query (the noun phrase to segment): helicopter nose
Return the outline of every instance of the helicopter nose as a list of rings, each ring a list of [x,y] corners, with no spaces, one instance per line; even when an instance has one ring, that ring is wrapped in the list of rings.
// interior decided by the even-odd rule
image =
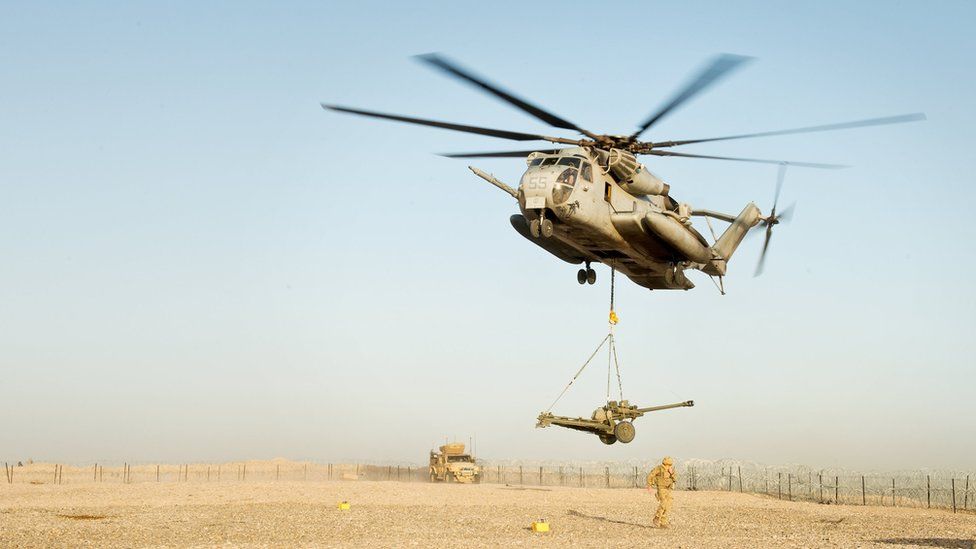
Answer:
[[[523,175],[520,184],[520,188],[525,198],[525,209],[542,209],[546,207],[550,189],[554,176],[547,171],[539,170],[530,170]]]

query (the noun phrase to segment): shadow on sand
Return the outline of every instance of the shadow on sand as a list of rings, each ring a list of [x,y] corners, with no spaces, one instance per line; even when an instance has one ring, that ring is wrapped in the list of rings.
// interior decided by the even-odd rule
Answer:
[[[878,539],[873,541],[895,545],[905,545],[931,547],[950,549],[976,549],[976,541],[970,539],[930,538],[893,538],[889,539]]]
[[[610,523],[626,525],[631,526],[648,529],[655,529],[653,526],[618,520],[602,516],[590,515],[574,510],[570,510],[566,513],[571,516],[585,518],[602,521]]]

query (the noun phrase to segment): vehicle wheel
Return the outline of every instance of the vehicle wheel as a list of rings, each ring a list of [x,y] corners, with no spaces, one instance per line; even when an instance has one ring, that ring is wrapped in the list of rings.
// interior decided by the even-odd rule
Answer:
[[[586,282],[592,285],[595,284],[597,276],[596,271],[589,267],[586,271]]]
[[[554,227],[552,221],[548,219],[543,219],[541,222],[541,233],[543,237],[548,238],[552,237],[554,232]]]
[[[534,238],[538,238],[541,236],[540,225],[540,221],[536,219],[537,220],[531,220],[529,224],[530,233]]]
[[[614,429],[614,433],[617,439],[622,443],[628,443],[635,439],[635,428],[631,422],[627,421],[618,422]]]
[[[577,274],[577,280],[580,285],[586,284],[587,280],[587,271],[584,269],[580,269]]]
[[[614,444],[617,440],[616,436],[612,434],[600,434],[599,437],[601,441],[605,444],[610,445]]]

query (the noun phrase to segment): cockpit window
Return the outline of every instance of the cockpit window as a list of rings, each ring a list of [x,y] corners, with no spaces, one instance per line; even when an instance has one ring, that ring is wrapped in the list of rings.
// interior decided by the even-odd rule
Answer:
[[[566,201],[572,193],[574,187],[577,179],[577,170],[570,167],[561,172],[556,181],[552,191],[553,200],[556,204],[560,204]]]
[[[541,158],[537,158],[530,161],[529,166],[537,166],[544,160]]]
[[[558,160],[558,165],[562,165],[573,166],[578,168],[580,166],[581,160],[578,158],[569,157],[565,157]]]
[[[554,165],[558,162],[558,158],[554,157],[550,157],[544,159],[541,164],[542,167]]]
[[[576,180],[577,176],[577,170],[570,168],[565,170],[557,177],[556,182],[558,184],[563,184],[571,186],[571,187],[575,185]]]
[[[587,162],[582,163],[581,176],[584,180],[588,182],[592,182],[592,171],[591,164]]]

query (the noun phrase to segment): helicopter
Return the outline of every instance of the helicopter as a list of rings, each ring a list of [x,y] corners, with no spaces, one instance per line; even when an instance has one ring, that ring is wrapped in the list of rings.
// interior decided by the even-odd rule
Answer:
[[[671,112],[752,59],[740,55],[720,54],[705,64],[701,70],[628,135],[595,134],[486,80],[438,53],[416,56],[420,62],[476,88],[560,130],[571,130],[584,137],[570,138],[496,129],[390,114],[322,103],[323,108],[332,111],[518,141],[544,141],[566,147],[546,150],[519,150],[442,154],[450,158],[524,158],[528,166],[516,188],[471,165],[471,172],[510,195],[518,204],[520,212],[509,217],[514,230],[555,257],[573,265],[585,265],[577,271],[578,284],[596,284],[595,263],[602,263],[624,274],[635,283],[650,290],[688,290],[695,287],[685,274],[685,270],[698,270],[718,280],[716,284],[722,294],[729,261],[750,229],[765,227],[765,238],[755,275],[762,273],[774,226],[791,218],[792,206],[777,213],[778,200],[787,167],[831,169],[847,167],[829,164],[694,154],[672,150],[676,147],[700,143],[838,130],[925,120],[925,114],[917,113],[814,126],[705,138],[645,142],[640,137]],[[674,157],[772,164],[779,166],[775,195],[770,213],[766,215],[751,201],[736,215],[696,208],[672,198],[670,185],[646,168],[638,156]],[[704,217],[711,231],[710,218],[730,224],[720,236],[713,232],[711,245],[693,226],[692,217]]]

